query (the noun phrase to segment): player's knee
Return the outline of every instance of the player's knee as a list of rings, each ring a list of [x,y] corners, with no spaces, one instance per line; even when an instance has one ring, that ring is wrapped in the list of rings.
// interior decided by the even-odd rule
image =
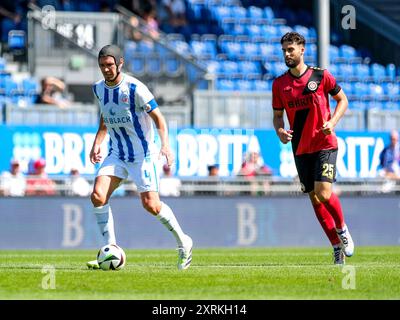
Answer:
[[[145,210],[154,215],[156,215],[160,212],[161,208],[161,204],[159,201],[149,200],[143,200],[142,203]]]
[[[107,202],[106,196],[103,195],[97,192],[98,191],[93,191],[91,194],[91,200],[92,204],[96,207],[105,205]]]
[[[320,202],[326,202],[330,199],[332,192],[331,190],[318,190],[316,193],[316,195],[317,197]]]

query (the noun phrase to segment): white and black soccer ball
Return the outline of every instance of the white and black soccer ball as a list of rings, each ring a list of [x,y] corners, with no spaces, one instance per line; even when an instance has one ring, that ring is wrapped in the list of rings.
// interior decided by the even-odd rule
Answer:
[[[118,270],[122,269],[125,265],[126,261],[126,255],[123,249],[118,246],[114,244],[109,244],[111,245],[106,245],[101,248],[98,252],[97,256],[97,260],[100,268],[105,271],[112,270]]]

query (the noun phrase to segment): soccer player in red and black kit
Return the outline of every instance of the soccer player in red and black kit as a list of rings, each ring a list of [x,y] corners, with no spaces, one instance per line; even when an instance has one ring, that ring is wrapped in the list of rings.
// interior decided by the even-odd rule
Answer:
[[[353,255],[354,249],[353,241],[345,223],[340,202],[336,194],[332,192],[332,184],[335,180],[338,143],[334,130],[335,126],[346,110],[348,105],[347,97],[332,75],[326,70],[309,66],[304,63],[305,37],[295,32],[289,32],[280,39],[285,62],[289,70],[274,80],[272,92],[272,104],[274,112],[273,121],[274,127],[281,142],[285,144],[291,142],[296,166],[303,192],[308,193],[316,215],[334,249],[333,255],[335,264],[344,264],[345,256],[349,257]],[[328,93],[337,101],[336,109],[331,117]],[[285,130],[284,117],[285,110],[290,126],[289,130]]]

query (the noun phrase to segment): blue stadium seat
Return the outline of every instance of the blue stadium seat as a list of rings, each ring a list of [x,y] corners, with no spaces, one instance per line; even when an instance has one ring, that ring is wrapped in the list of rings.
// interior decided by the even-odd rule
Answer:
[[[231,91],[235,90],[235,85],[234,81],[233,81],[229,79],[217,79],[216,84],[216,86],[217,90],[226,91]]]
[[[379,98],[385,95],[384,90],[382,86],[376,83],[370,83],[368,84],[369,90],[369,94],[374,98]]]
[[[277,52],[275,52],[275,48],[274,45],[267,43],[262,42],[264,43],[259,43],[259,52],[261,56],[265,59],[268,59],[276,56]]]
[[[26,35],[25,31],[21,30],[10,30],[8,34],[8,48],[13,51],[16,50],[20,50],[25,49],[26,43]]]
[[[37,81],[33,78],[26,78],[22,80],[22,90],[24,95],[34,95],[38,94],[39,90],[39,86]]]
[[[242,47],[240,43],[236,41],[228,40],[221,40],[219,43],[220,47],[222,52],[226,54],[228,57],[229,58],[234,60],[238,58],[242,55]]]
[[[337,46],[330,44],[329,47],[329,58],[331,63],[336,61],[339,57],[339,48]]]
[[[338,70],[340,75],[341,76],[346,79],[352,78],[354,74],[353,64],[349,64],[345,63],[347,64],[341,64],[338,66]]]
[[[223,20],[224,19],[233,17],[231,15],[231,11],[230,7],[226,6],[210,6],[209,8],[211,12],[211,15],[214,20],[218,22],[222,22]]]
[[[246,34],[251,37],[259,37],[263,35],[263,32],[261,26],[257,24],[247,24],[245,28]]]
[[[176,51],[182,55],[187,56],[185,57],[191,56],[192,53],[189,45],[186,41],[178,40],[174,40],[169,42],[169,45],[173,47]]]
[[[187,5],[187,9],[186,12],[188,20],[198,22],[203,21],[205,20],[206,12],[205,3],[203,0],[190,0],[186,1]]]
[[[398,102],[390,101],[387,101],[383,102],[383,108],[384,110],[395,111],[399,111],[400,109],[400,103]]]
[[[384,109],[384,105],[383,102],[378,101],[374,100],[367,102],[368,110],[382,110]]]
[[[396,67],[393,63],[386,65],[386,73],[387,77],[391,80],[395,80],[396,76]]]
[[[242,91],[251,91],[253,90],[253,86],[252,81],[244,79],[238,79],[234,81],[235,85],[235,90]]]
[[[240,72],[247,76],[250,76],[261,75],[261,69],[258,63],[254,61],[240,61],[238,62],[239,70]]]
[[[222,67],[220,70],[223,74],[225,76],[232,76],[239,73],[239,70],[238,63],[235,61],[226,60],[221,63]]]
[[[309,29],[306,27],[302,25],[295,25],[293,28],[295,32],[297,32],[304,36],[307,39],[309,36]]]
[[[145,54],[149,54],[154,52],[154,46],[155,48],[154,42],[147,41],[143,40],[142,40],[137,43],[137,49],[136,47],[137,52],[140,52]]]
[[[288,32],[292,32],[293,30],[293,28],[287,25],[279,25],[278,27],[277,25],[279,32],[279,34],[282,36]]]
[[[142,53],[135,53],[132,58],[133,59],[129,60],[129,69],[132,74],[137,77],[144,75],[146,73],[145,68],[145,55]]]
[[[339,69],[337,64],[334,64],[332,63],[330,64],[328,69],[331,74],[336,78],[340,77],[340,72],[337,70]]]
[[[376,81],[380,81],[385,79],[386,77],[386,71],[384,66],[380,64],[376,63],[372,63],[370,67],[370,74],[373,78]]]
[[[386,82],[382,83],[383,88],[386,95],[391,96],[391,97],[400,95],[400,86],[398,83],[390,82]]]
[[[356,82],[354,83],[353,84],[353,91],[355,95],[361,98],[362,97],[368,95],[370,95],[369,88],[367,84],[362,82]]]
[[[163,69],[161,59],[159,55],[157,54],[149,54],[151,55],[146,55],[145,59],[146,59],[145,69],[147,74],[148,74],[155,77],[157,76],[161,76],[163,73]]]
[[[253,80],[253,90],[256,91],[270,91],[271,89],[269,85],[269,82],[264,80]]]
[[[281,62],[274,62],[272,63],[273,67],[273,71],[275,76],[279,76],[288,70],[288,68],[285,63]]]
[[[341,45],[339,49],[339,56],[345,59],[350,59],[355,58],[357,57],[357,53],[355,48],[351,46],[347,45]]]
[[[363,111],[367,109],[368,107],[367,103],[363,101],[357,100],[355,101],[350,101],[349,104],[349,109],[352,110],[358,110]]]
[[[128,61],[132,60],[137,50],[137,43],[133,41],[125,41],[124,46],[124,57],[126,61]]]
[[[241,43],[242,47],[242,51],[247,57],[252,58],[261,59],[260,53],[259,50],[259,46],[257,43],[251,42],[247,42],[247,41]]]
[[[346,95],[351,96],[349,95],[353,95],[353,89],[351,83],[347,82],[344,82],[340,83],[340,85]]]
[[[165,74],[170,77],[176,77],[182,74],[183,69],[182,68],[182,64],[180,60],[178,58],[173,55],[167,55],[165,58],[163,65]]]
[[[261,26],[262,32],[266,40],[270,40],[274,39],[279,38],[280,34],[279,31],[278,26],[265,24]]]
[[[0,71],[4,71],[6,67],[6,60],[2,57],[0,57]]]
[[[354,73],[356,77],[360,80],[364,80],[369,77],[369,66],[366,64],[358,64],[358,63],[353,65],[354,67]]]
[[[5,83],[4,86],[4,91],[6,96],[12,97],[12,96],[17,94],[19,90],[18,83],[16,82],[10,77]]]
[[[223,66],[221,66],[221,62],[216,60],[207,60],[209,61],[204,61],[203,63],[206,67],[208,72],[214,74],[218,74],[221,72],[223,72]]]
[[[213,53],[209,52],[207,47],[206,43],[203,42],[199,40],[191,40],[190,43],[191,50],[196,57],[200,59],[209,59],[213,57],[215,57],[215,52]]]
[[[247,12],[245,8],[241,6],[234,6],[230,8],[231,12],[231,16],[234,20],[234,22],[239,22],[240,19],[243,19],[247,17]]]
[[[254,6],[251,6],[247,8],[247,14],[248,18],[249,18],[253,20],[260,20],[264,18],[264,13],[262,9],[258,7]]]
[[[263,13],[264,14],[264,18],[271,22],[275,17],[274,12],[271,7],[268,6],[264,8]]]

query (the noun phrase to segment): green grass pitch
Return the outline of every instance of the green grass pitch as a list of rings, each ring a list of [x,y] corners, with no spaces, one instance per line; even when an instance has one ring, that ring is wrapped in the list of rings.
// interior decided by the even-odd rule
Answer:
[[[173,250],[126,250],[127,264],[123,270],[117,271],[87,270],[86,261],[93,259],[96,252],[92,250],[0,250],[0,299],[68,299],[170,300],[216,300],[229,299],[233,300],[304,299],[400,299],[400,245],[392,247],[356,247],[355,257],[347,258],[345,267],[333,266],[330,248],[230,248],[194,249],[192,265],[188,270],[178,271],[176,267],[177,252]]]

